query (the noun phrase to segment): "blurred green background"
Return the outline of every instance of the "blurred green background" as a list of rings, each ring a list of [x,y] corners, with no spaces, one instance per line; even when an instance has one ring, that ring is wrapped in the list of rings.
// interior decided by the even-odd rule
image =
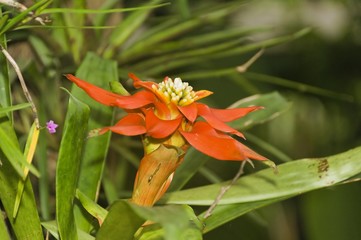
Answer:
[[[247,62],[260,48],[240,54],[230,55],[220,58],[205,57],[200,61],[169,68],[164,62],[160,64],[160,70],[141,68],[142,60],[157,59],[157,54],[130,61],[124,60],[119,51],[109,58],[118,62],[120,79],[127,85],[125,73],[131,71],[160,80],[163,76],[181,77],[200,72],[215,72],[205,79],[189,79],[195,89],[206,89],[216,92],[208,100],[213,106],[225,107],[240,99],[254,94],[278,91],[292,103],[290,108],[272,121],[245,131],[248,140],[246,144],[279,164],[282,160],[260,146],[260,139],[267,144],[276,148],[291,159],[328,156],[359,146],[361,142],[360,108],[361,98],[361,2],[357,0],[313,0],[205,1],[170,1],[170,5],[156,9],[150,17],[148,22],[134,33],[135,37],[143,34],[147,28],[171,21],[169,15],[186,21],[197,15],[197,10],[206,6],[213,10],[228,3],[240,5],[231,14],[210,23],[206,21],[193,29],[159,43],[159,48],[166,46],[171,47],[175,40],[192,39],[200,34],[232,28],[250,30],[239,43],[253,43],[296,32],[306,27],[312,27],[311,32],[298,39],[265,49],[263,54],[241,77],[219,75],[213,70],[231,68]],[[205,239],[336,240],[361,240],[361,182],[356,182],[306,194],[255,211],[239,218],[205,235]],[[43,122],[50,118],[61,124],[64,120],[66,94],[59,90],[60,86],[70,87],[70,83],[61,78],[63,73],[75,72],[88,50],[99,51],[110,39],[108,31],[82,29],[86,41],[81,46],[61,47],[62,32],[54,30],[50,38],[46,29],[36,28],[15,31],[8,34],[9,50],[20,66],[42,114],[40,118]],[[119,149],[113,146],[108,156],[108,167],[105,174],[118,184],[118,197],[129,196],[135,171],[130,161],[119,163]],[[208,161],[207,166],[220,179],[227,180],[234,176],[239,167],[234,163]],[[48,156],[49,186],[53,183],[56,154],[60,139],[56,136],[42,136],[48,140],[47,151]],[[25,134],[30,127],[32,120],[30,111],[16,114],[18,135]],[[121,152],[128,155],[126,159],[135,159],[142,155],[141,146],[116,135],[114,143],[128,144],[128,148],[136,151]],[[199,172],[186,187],[208,184],[209,180]],[[12,87],[14,102],[25,102],[19,84],[14,82]],[[117,7],[142,5],[145,1],[118,1]],[[88,8],[98,8],[104,1],[87,1]],[[113,14],[107,23],[120,22],[123,15]],[[72,6],[72,1],[54,1],[57,5]],[[117,174],[127,171],[127,179],[119,178]],[[70,31],[75,37],[80,30],[75,28]],[[83,24],[74,17],[72,24],[77,25]],[[100,202],[105,199],[102,191]],[[105,1],[110,5],[117,1]],[[31,5],[31,1],[26,1],[27,6]],[[58,19],[51,19],[57,24]]]
[[[267,142],[277,147],[293,159],[331,155],[360,145],[361,135],[360,123],[361,45],[361,1],[335,1],[329,0],[321,1],[281,0],[279,1],[253,1],[246,5],[233,19],[233,23],[249,26],[273,26],[274,30],[271,34],[284,31],[291,31],[306,26],[312,27],[312,33],[294,42],[267,49],[264,55],[252,66],[251,71],[287,79],[333,91],[334,93],[347,94],[351,98],[342,100],[337,97],[327,97],[300,91],[295,91],[285,87],[263,82],[250,78],[249,81],[263,91],[278,90],[292,102],[292,108],[279,117],[268,123],[254,128],[251,132]],[[350,184],[313,192],[265,208],[242,217],[210,233],[207,239],[239,239],[330,240],[347,239],[354,240],[361,239],[361,183]],[[217,164],[216,169],[229,166],[210,162],[209,164]],[[221,169],[218,174],[233,171]],[[233,86],[229,86],[230,92]]]

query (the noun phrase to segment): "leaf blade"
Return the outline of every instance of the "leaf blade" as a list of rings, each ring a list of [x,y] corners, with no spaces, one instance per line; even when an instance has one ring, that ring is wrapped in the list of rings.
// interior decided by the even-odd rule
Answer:
[[[73,203],[77,182],[81,156],[86,135],[89,115],[89,107],[83,103],[71,96],[69,99],[68,109],[65,122],[64,131],[60,147],[56,170],[56,217],[58,225],[59,234],[61,239],[77,239],[77,233],[75,219],[73,213]]]
[[[237,203],[252,202],[284,197],[288,197],[314,190],[331,186],[348,179],[361,172],[361,146],[349,151],[328,157],[313,159],[303,159],[282,164],[278,166],[279,174],[274,174],[273,169],[266,169],[239,179],[234,186],[232,186],[219,202],[220,205]],[[225,182],[220,184],[214,184],[197,188],[175,192],[167,194],[162,202],[177,204],[208,205],[212,204],[222,186],[229,184],[229,182]]]

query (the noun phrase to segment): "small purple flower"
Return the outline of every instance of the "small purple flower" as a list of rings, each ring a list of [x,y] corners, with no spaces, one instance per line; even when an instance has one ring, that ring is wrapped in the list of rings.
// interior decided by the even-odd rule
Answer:
[[[53,120],[50,120],[50,121],[46,123],[46,127],[48,130],[50,134],[52,134],[56,132],[56,128],[58,127],[57,123],[56,125]]]

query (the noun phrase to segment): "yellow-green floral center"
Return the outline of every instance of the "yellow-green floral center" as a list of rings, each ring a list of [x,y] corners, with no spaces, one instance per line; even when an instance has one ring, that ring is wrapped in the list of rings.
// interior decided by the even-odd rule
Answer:
[[[181,78],[175,78],[174,81],[170,78],[167,78],[162,82],[157,85],[159,86],[153,85],[153,89],[157,91],[158,94],[162,95],[162,96],[167,102],[171,102],[177,105],[181,106],[185,106],[190,104],[194,102],[196,98],[196,95],[191,86],[189,86],[188,82],[182,82]]]

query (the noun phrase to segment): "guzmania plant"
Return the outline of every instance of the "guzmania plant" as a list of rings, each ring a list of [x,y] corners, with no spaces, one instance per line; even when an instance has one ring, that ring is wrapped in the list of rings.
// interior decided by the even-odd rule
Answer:
[[[243,138],[243,134],[225,123],[242,117],[263,107],[253,106],[244,108],[224,109],[215,109],[197,101],[213,93],[206,90],[196,91],[190,86],[179,78],[172,79],[167,76],[160,84],[150,81],[143,81],[130,72],[129,76],[133,81],[134,87],[143,89],[128,97],[105,90],[69,74],[65,76],[81,88],[92,98],[102,104],[124,109],[128,114],[117,122],[114,126],[106,127],[99,130],[99,135],[109,131],[128,136],[141,135],[144,148],[144,156],[140,164],[136,177],[131,201],[139,205],[152,206],[164,195],[172,180],[176,169],[181,164],[189,146],[193,146],[197,150],[218,160],[233,160],[240,161],[249,159],[266,160],[266,158],[253,151],[229,135],[234,135]]]

